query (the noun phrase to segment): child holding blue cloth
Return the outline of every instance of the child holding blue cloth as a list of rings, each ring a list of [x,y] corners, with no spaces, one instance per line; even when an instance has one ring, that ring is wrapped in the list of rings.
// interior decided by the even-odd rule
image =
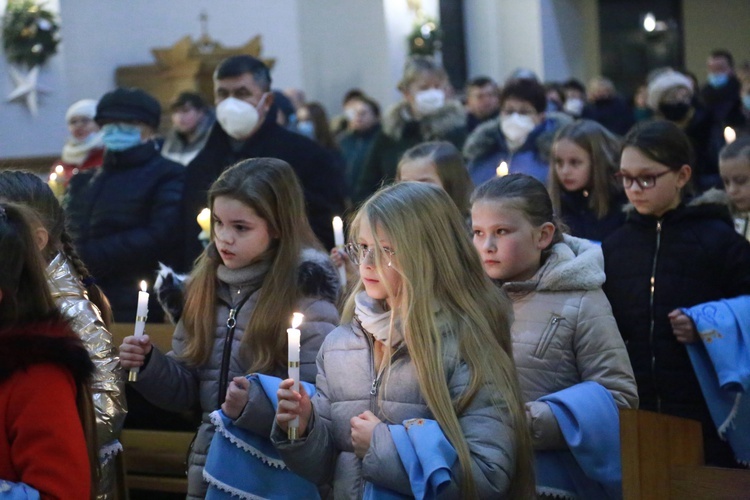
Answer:
[[[291,379],[285,380],[278,390],[279,405],[271,438],[289,468],[317,485],[332,480],[335,498],[375,498],[386,493],[429,499],[431,491],[447,498],[528,498],[533,496],[533,471],[530,442],[520,393],[510,351],[510,308],[506,298],[489,281],[469,240],[461,214],[444,190],[423,183],[405,182],[381,190],[366,201],[353,220],[348,254],[359,267],[360,279],[344,306],[343,324],[327,337],[318,356],[317,394],[311,399],[305,391],[294,392]],[[438,464],[420,459],[421,446],[408,446],[417,430],[404,422],[415,418],[435,422],[431,439],[416,439],[429,447],[443,441],[450,444],[426,456],[440,459]],[[289,422],[299,416],[299,440],[288,441],[286,430]]]

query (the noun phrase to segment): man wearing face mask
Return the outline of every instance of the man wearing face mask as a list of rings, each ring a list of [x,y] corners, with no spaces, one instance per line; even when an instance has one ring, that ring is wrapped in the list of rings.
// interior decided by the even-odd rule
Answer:
[[[469,172],[475,185],[479,185],[496,175],[498,166],[505,161],[509,173],[522,173],[532,176],[546,184],[548,175],[549,153],[555,131],[564,124],[573,120],[563,113],[545,113],[547,102],[545,89],[538,81],[527,79],[516,79],[506,83],[500,95],[500,116],[481,125],[468,137],[463,152],[468,161]]]
[[[701,89],[700,95],[711,116],[714,125],[711,132],[711,138],[717,150],[724,146],[723,130],[727,125],[737,130],[745,126],[746,119],[742,111],[742,102],[740,96],[741,83],[735,73],[733,56],[728,50],[718,49],[711,52],[707,60],[707,82]]]
[[[184,176],[183,166],[163,157],[154,138],[160,119],[161,107],[156,99],[142,90],[119,88],[104,95],[97,105],[95,119],[101,128],[105,153],[102,168],[82,172],[72,177],[64,202],[71,235],[80,256],[112,304],[115,322],[132,322],[136,314],[134,294],[139,280],[151,278],[159,267],[158,262],[173,262]],[[161,321],[161,310],[152,293],[153,302],[149,306],[149,320]]]
[[[460,149],[466,137],[466,112],[461,102],[449,98],[446,93],[449,87],[447,75],[443,67],[430,57],[422,56],[413,56],[406,62],[402,78],[398,85],[398,90],[403,94],[403,100],[390,108],[384,113],[381,123],[382,127],[375,139],[358,181],[353,200],[355,204],[367,198],[385,183],[389,183],[394,179],[398,162],[402,154],[408,149],[422,142],[441,140],[447,140]]]
[[[711,114],[694,99],[693,85],[692,81],[688,76],[670,69],[666,69],[656,72],[649,81],[647,93],[647,104],[654,112],[655,117],[673,122],[681,128],[689,138],[695,154],[695,165],[691,165],[693,169],[693,178],[697,188],[701,191],[714,187],[719,187],[721,183],[718,173],[718,152],[720,148],[717,142],[711,139],[711,135],[714,124]]]
[[[182,211],[182,224],[184,253],[180,268],[186,272],[203,249],[197,237],[201,231],[195,219],[207,203],[207,191],[210,186],[226,168],[241,160],[254,157],[272,157],[286,161],[294,168],[303,188],[309,221],[315,234],[327,248],[332,248],[334,244],[331,222],[333,216],[343,214],[343,174],[323,148],[308,138],[284,128],[277,123],[277,112],[271,87],[271,74],[263,62],[250,56],[243,55],[230,57],[219,64],[214,73],[214,92],[217,122],[211,131],[206,145],[186,169],[186,183]]]

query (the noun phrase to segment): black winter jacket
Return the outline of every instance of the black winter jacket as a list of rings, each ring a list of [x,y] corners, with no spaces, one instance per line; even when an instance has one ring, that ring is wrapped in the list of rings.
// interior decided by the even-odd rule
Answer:
[[[625,222],[625,215],[622,209],[627,199],[623,192],[610,193],[611,198],[609,211],[603,218],[599,219],[596,214],[589,206],[589,197],[582,191],[568,192],[561,189],[560,196],[560,216],[569,229],[569,233],[574,236],[600,242],[604,240]]]
[[[184,166],[162,157],[153,140],[121,152],[106,152],[102,168],[81,173],[71,179],[65,203],[71,234],[81,257],[111,302],[116,321],[134,322],[136,312],[138,284],[140,280],[151,281],[160,261],[173,263],[177,248],[175,242],[184,178]],[[152,293],[150,320],[161,320],[161,311]]]
[[[712,427],[707,408],[685,347],[674,336],[668,315],[674,309],[750,293],[750,244],[735,232],[726,206],[713,203],[703,203],[705,196],[687,206],[682,205],[658,219],[631,211],[626,223],[603,242],[606,278],[604,289],[611,303],[614,315],[626,343],[637,382],[641,408],[699,420]]]
[[[185,272],[190,270],[193,262],[203,249],[197,237],[201,230],[196,221],[197,214],[208,205],[207,192],[211,185],[226,168],[244,159],[260,157],[278,158],[290,164],[299,178],[304,193],[308,218],[313,231],[326,248],[332,248],[334,244],[331,221],[333,216],[342,214],[344,210],[344,174],[342,166],[336,163],[328,152],[312,140],[283,128],[275,122],[276,112],[273,106],[261,127],[235,151],[232,147],[232,140],[218,123],[214,124],[205,147],[186,168],[185,191],[182,209],[182,224],[184,255],[177,269]]]

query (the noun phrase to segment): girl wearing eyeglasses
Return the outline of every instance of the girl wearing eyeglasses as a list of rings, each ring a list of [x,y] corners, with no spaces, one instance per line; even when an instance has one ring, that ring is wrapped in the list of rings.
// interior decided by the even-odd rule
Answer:
[[[729,444],[719,439],[684,344],[700,341],[693,322],[678,309],[750,293],[750,244],[735,232],[728,205],[711,190],[697,199],[687,200],[685,195],[691,178],[693,157],[689,138],[674,124],[667,121],[651,121],[636,125],[625,137],[619,175],[632,206],[625,224],[603,243],[607,279],[604,287],[626,344],[637,382],[641,408],[702,421],[705,456],[708,465],[733,466],[734,460]]]
[[[437,442],[449,442],[446,447],[428,453],[446,476],[439,493],[446,498],[530,498],[534,495],[531,450],[520,393],[510,352],[510,305],[484,274],[465,229],[464,220],[445,191],[425,183],[405,182],[380,190],[363,205],[353,220],[351,258],[358,264],[361,277],[345,304],[341,326],[329,334],[318,355],[317,392],[312,401],[305,394],[291,391],[292,380],[285,380],[278,391],[279,403],[272,440],[291,470],[318,484],[333,480],[334,498],[361,498],[369,492],[415,496],[414,484],[419,484],[404,448],[425,449]],[[298,416],[301,440],[287,441],[286,429],[288,422]],[[422,427],[441,430],[428,439],[403,440]]]

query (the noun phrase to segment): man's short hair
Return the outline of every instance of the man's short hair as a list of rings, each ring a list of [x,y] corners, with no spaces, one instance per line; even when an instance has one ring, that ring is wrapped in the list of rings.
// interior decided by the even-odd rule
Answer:
[[[213,76],[214,80],[237,77],[247,73],[251,74],[256,83],[265,91],[270,90],[272,80],[270,74],[268,67],[260,60],[248,55],[233,56],[223,60],[217,67]]]
[[[576,90],[580,92],[585,95],[586,91],[584,84],[575,78],[571,78],[564,82],[563,82],[562,86],[564,90]]]
[[[714,49],[710,54],[711,57],[716,58],[725,58],[730,68],[734,70],[734,62],[732,54],[728,50],[724,49]]]
[[[479,76],[469,80],[466,84],[466,89],[473,88],[481,88],[491,84],[492,85],[497,86],[495,81],[489,77],[485,76]]]

